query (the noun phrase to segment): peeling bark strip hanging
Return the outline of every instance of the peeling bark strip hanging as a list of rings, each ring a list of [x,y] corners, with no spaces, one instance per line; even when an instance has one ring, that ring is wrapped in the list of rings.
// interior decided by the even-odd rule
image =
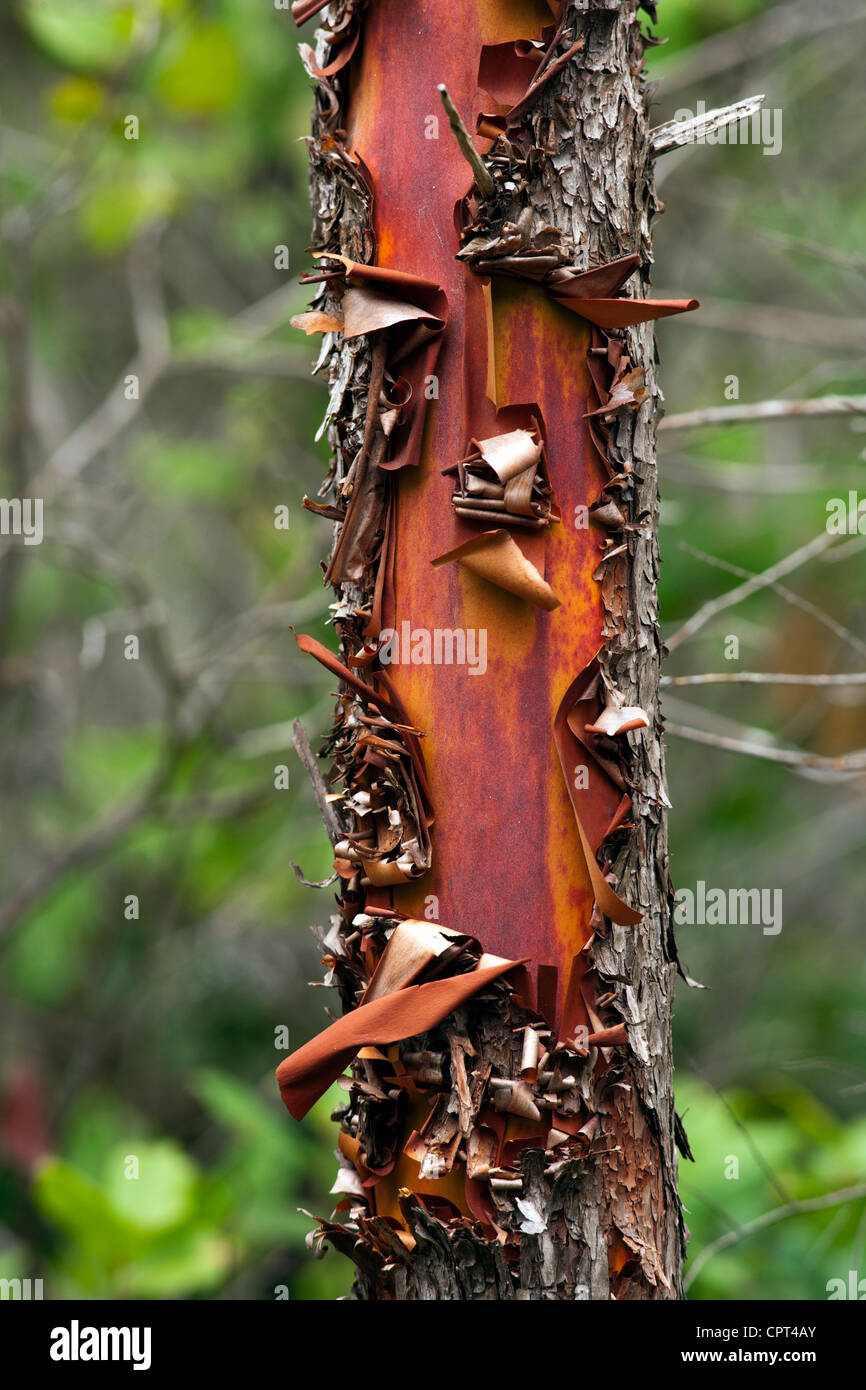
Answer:
[[[345,1014],[279,1066],[285,1104],[297,1118],[352,1064],[340,1126],[336,1213],[317,1233],[356,1260],[361,1297],[656,1297],[677,1294],[681,1242],[667,1039],[674,958],[669,935],[657,697],[652,426],[655,396],[651,331],[635,327],[697,307],[695,300],[646,297],[652,191],[637,3],[596,3],[584,9],[535,0],[465,0],[442,7],[397,0],[336,0],[303,61],[316,89],[311,161],[315,300],[294,325],[324,338],[315,371],[327,371],[331,391],[325,421],[333,462],[319,498],[304,503],[336,523],[327,576],[341,657],[306,636],[297,641],[340,681],[334,727],[322,751],[332,762],[337,908],[321,938],[327,983],[338,989]],[[486,634],[486,679],[467,682],[458,662],[386,662],[386,633],[399,630]],[[292,9],[299,24],[326,7],[301,0]],[[460,145],[438,121],[440,92]]]

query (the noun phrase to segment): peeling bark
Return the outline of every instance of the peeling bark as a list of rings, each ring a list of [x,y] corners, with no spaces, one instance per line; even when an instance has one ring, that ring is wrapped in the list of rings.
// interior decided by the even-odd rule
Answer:
[[[644,369],[647,400],[636,413],[619,415],[610,440],[615,456],[634,478],[628,511],[628,551],[604,566],[601,581],[606,617],[600,661],[615,688],[650,715],[651,727],[632,747],[631,785],[636,827],[622,842],[613,867],[629,901],[640,905],[644,920],[639,933],[614,925],[609,940],[595,944],[594,960],[615,994],[616,1008],[628,1025],[631,1055],[624,1080],[635,1085],[634,1093],[617,1090],[605,1128],[614,1149],[595,1176],[598,1204],[607,1210],[607,1229],[617,1231],[633,1257],[634,1275],[622,1284],[617,1297],[659,1296],[663,1289],[642,1279],[657,1259],[673,1296],[681,1296],[680,1269],[686,1236],[678,1198],[671,1040],[671,1013],[676,967],[668,857],[665,776],[659,685],[662,650],[658,630],[658,478],[655,448],[656,407],[655,350],[652,323],[628,329],[630,360]],[[651,223],[658,206],[654,193],[645,83],[642,78],[643,43],[636,5],[611,3],[580,15],[586,44],[578,62],[565,70],[555,93],[543,98],[533,123],[539,145],[550,152],[550,174],[541,168],[533,202],[540,216],[572,234],[580,267],[638,251],[645,266],[638,295],[647,293],[652,256]],[[598,1248],[587,1286],[605,1288],[604,1252]]]
[[[592,448],[604,447],[610,484],[599,478],[603,541],[596,530],[575,564],[574,584],[594,595],[583,647],[592,658],[594,630],[603,638],[585,707],[583,738],[607,785],[632,801],[602,843],[589,846],[615,889],[605,898],[597,864],[578,870],[579,845],[564,794],[550,801],[550,845],[573,856],[572,885],[512,878],[506,861],[468,863],[460,890],[441,865],[453,865],[470,828],[441,815],[452,804],[445,704],[425,703],[416,685],[393,671],[409,725],[433,736],[433,877],[378,886],[360,852],[347,802],[337,813],[346,839],[337,843],[338,910],[323,941],[324,959],[347,1012],[368,1004],[385,951],[423,925],[425,893],[444,894],[443,921],[461,940],[450,949],[458,974],[477,968],[479,950],[538,959],[483,989],[421,1036],[400,1040],[378,1032],[361,1051],[341,1125],[342,1203],[317,1234],[355,1259],[360,1298],[593,1300],[678,1298],[685,1233],[678,1199],[670,1024],[676,957],[671,928],[659,674],[655,350],[651,323],[588,335],[542,307],[541,323],[622,363],[613,388],[602,391],[598,426],[579,454],[592,477]],[[493,247],[466,276],[466,315],[478,310],[479,269],[502,285],[504,307],[544,301],[541,277],[585,271],[637,254],[631,298],[647,298],[654,198],[639,5],[593,1],[567,7],[548,53],[549,72],[533,97],[496,116],[507,138],[485,154],[496,188],[492,201],[473,195],[464,205],[463,260],[488,232]],[[369,661],[362,685],[382,691],[370,618],[381,606],[388,542],[387,519],[430,509],[432,454],[469,434],[456,422],[444,443],[449,403],[427,428],[422,484],[387,472],[389,442],[370,405],[370,383],[382,377],[374,333],[347,340],[328,332],[319,364],[329,377],[332,469],[322,493],[334,496],[335,555],[350,546],[362,562],[334,585],[342,662]],[[314,250],[379,264],[374,221],[389,217],[351,132],[364,129],[364,105],[348,79],[365,80],[359,56],[382,30],[353,42],[357,27],[398,9],[394,0],[343,0],[328,11],[331,37],[305,56],[309,72],[324,71],[350,50],[348,65],[318,80],[310,162]],[[528,723],[519,729],[499,728],[499,740],[516,739],[505,762],[515,797],[541,797],[530,758],[532,742],[551,779],[550,729]],[[344,681],[335,730],[326,744],[348,786],[358,761],[357,719],[377,718],[376,707]],[[346,283],[326,277],[314,308],[339,315]],[[410,737],[392,714],[388,733],[399,768],[411,763]],[[617,712],[647,716],[621,723],[631,733],[589,735]],[[360,524],[342,512],[350,484],[363,491]],[[405,593],[432,592],[422,570],[417,585],[404,547]],[[483,751],[485,738],[469,704],[464,735]],[[464,329],[456,301],[445,335],[445,353]],[[553,493],[567,491],[561,460],[551,453]],[[496,1130],[498,1161],[478,1159]],[[489,12],[487,0],[466,1],[467,17]],[[642,921],[616,914],[622,900],[638,909]],[[427,276],[439,267],[402,264],[399,270]],[[567,553],[552,569],[558,583],[568,574]],[[494,263],[509,235],[511,263]],[[520,923],[538,921],[524,947]],[[574,944],[561,944],[570,911]],[[469,766],[466,778],[482,778],[486,769]],[[563,680],[555,652],[548,671]],[[527,13],[549,8],[524,0]]]

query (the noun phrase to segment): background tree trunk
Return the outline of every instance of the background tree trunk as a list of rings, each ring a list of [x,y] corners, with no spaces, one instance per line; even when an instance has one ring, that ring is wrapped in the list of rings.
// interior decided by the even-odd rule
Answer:
[[[447,293],[449,314],[419,469],[369,473],[379,564],[335,585],[344,662],[363,646],[382,564],[390,564],[383,518],[391,507],[395,585],[385,585],[383,623],[486,629],[491,670],[476,682],[454,668],[394,666],[389,673],[413,724],[422,730],[435,812],[432,873],[384,892],[340,863],[342,903],[329,958],[347,1010],[359,1003],[355,914],[392,910],[476,936],[485,950],[514,959],[531,956],[529,988],[487,990],[423,1037],[401,1044],[400,1055],[444,1057],[442,1088],[458,1111],[458,1072],[505,1111],[489,1077],[520,1085],[522,1029],[538,1022],[541,992],[551,993],[560,1042],[580,1019],[620,1032],[559,1059],[560,1105],[586,1128],[558,1150],[543,1136],[566,1120],[510,1117],[511,1162],[483,1199],[458,1190],[469,1134],[441,1178],[421,1179],[402,1146],[419,1123],[414,1100],[370,1097],[370,1059],[355,1064],[356,1087],[343,1117],[344,1155],[366,1181],[367,1215],[349,1198],[349,1220],[322,1223],[325,1236],[359,1262],[358,1296],[418,1299],[647,1299],[679,1297],[684,1231],[678,1197],[669,1020],[676,962],[671,934],[663,755],[658,707],[656,397],[652,324],[608,335],[644,373],[645,395],[610,414],[603,436],[620,517],[603,549],[599,529],[571,530],[572,509],[596,502],[608,481],[595,455],[585,415],[595,402],[583,360],[604,340],[526,280],[494,275],[489,331],[480,275],[457,260],[453,210],[470,187],[470,173],[449,133],[425,145],[425,123],[437,113],[435,86],[444,81],[467,122],[486,106],[478,58],[496,46],[539,37],[552,9],[536,0],[442,5],[372,0],[364,14],[350,1],[329,11],[332,30],[364,26],[350,65],[319,81],[310,165],[315,249],[428,278]],[[547,62],[571,53],[507,134],[515,149],[515,175],[494,145],[495,199],[463,208],[494,233],[520,220],[529,249],[551,239],[571,252],[567,264],[578,272],[638,253],[632,297],[646,296],[654,199],[638,4],[611,2],[568,6]],[[532,402],[544,412],[552,484],[565,522],[548,536],[519,541],[563,603],[554,614],[541,612],[451,565],[434,570],[429,561],[470,534],[454,528],[444,467],[463,457],[467,439],[504,428],[486,391],[485,340],[495,351],[498,404],[506,408]],[[605,691],[647,712],[649,726],[617,741],[633,813],[597,849],[618,894],[642,914],[639,926],[612,922],[595,905],[550,729],[569,685],[597,655]],[[337,493],[369,439],[368,386],[376,370],[375,334],[330,342],[332,478]],[[333,313],[341,299],[332,281],[315,307]],[[315,54],[320,70],[340,52],[340,39]]]

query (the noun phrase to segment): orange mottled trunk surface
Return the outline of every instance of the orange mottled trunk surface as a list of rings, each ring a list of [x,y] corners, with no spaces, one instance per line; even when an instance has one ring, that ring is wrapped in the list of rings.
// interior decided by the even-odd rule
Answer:
[[[496,278],[492,284],[497,412],[487,395],[488,341],[483,286],[477,275],[456,260],[455,206],[472,183],[441,112],[437,84],[444,82],[471,130],[482,107],[477,78],[481,47],[538,34],[552,16],[541,0],[482,0],[456,5],[420,0],[376,0],[366,12],[364,44],[354,68],[347,118],[349,145],[372,172],[378,264],[436,280],[449,296],[449,328],[437,363],[438,399],[430,401],[421,466],[398,474],[395,604],[382,615],[387,627],[486,629],[487,670],[474,676],[469,666],[394,665],[388,669],[413,720],[427,735],[424,746],[435,811],[433,872],[419,885],[396,889],[395,906],[422,917],[428,895],[438,896],[437,919],[481,936],[488,951],[559,966],[560,1001],[573,957],[588,938],[593,899],[553,738],[555,713],[570,682],[587,666],[601,645],[602,604],[592,575],[599,558],[598,533],[574,526],[575,507],[595,501],[607,479],[583,419],[591,388],[586,361],[590,325],[552,302],[540,286]],[[551,480],[563,520],[542,533],[520,532],[517,541],[563,602],[554,612],[542,611],[454,565],[433,569],[431,560],[478,532],[451,512],[452,480],[440,472],[464,455],[467,440],[503,431],[506,406],[537,404],[545,426]],[[425,138],[433,116],[438,120],[439,139]]]

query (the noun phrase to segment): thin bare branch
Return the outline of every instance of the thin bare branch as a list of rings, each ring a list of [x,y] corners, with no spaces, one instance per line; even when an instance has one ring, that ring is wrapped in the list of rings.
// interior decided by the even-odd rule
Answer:
[[[699,1066],[693,1057],[689,1059],[691,1067],[704,1083],[711,1088],[735,1125],[743,1135],[746,1143],[757,1163],[783,1203],[788,1204],[794,1199],[766,1159],[747,1126],[740,1118],[726,1096]]]
[[[780,232],[760,229],[754,229],[754,235],[783,249],[820,259],[836,266],[866,274],[866,257],[853,253],[841,251],[836,248]]]
[[[759,94],[739,100],[727,106],[714,109],[683,121],[669,121],[653,129],[650,133],[652,157],[657,158],[675,149],[702,142],[707,135],[720,129],[750,118],[759,111],[765,99],[765,94]]]
[[[309,384],[312,389],[325,389],[324,385],[310,375],[309,358],[303,351],[297,353],[286,349],[269,353],[261,352],[234,356],[229,353],[212,353],[174,358],[167,366],[166,371],[173,376],[203,370],[210,370],[231,373],[242,376],[298,379]]]
[[[140,792],[73,843],[67,851],[43,866],[38,874],[0,907],[0,940],[9,933],[43,897],[47,895],[73,870],[87,869],[122,841],[127,834],[148,817],[164,825],[240,818],[265,806],[271,798],[270,788],[257,787],[212,795],[197,795],[179,800],[163,795],[173,776],[177,761],[177,750],[170,750]]]
[[[152,811],[173,776],[177,764],[178,750],[174,749],[167,753],[141,791],[133,796],[124,804],[111,812],[96,826],[86,832],[63,853],[41,867],[39,872],[0,907],[0,939],[4,936],[46,895],[70,872],[87,868],[123,839],[130,830]]]
[[[829,469],[818,465],[792,464],[788,461],[758,464],[698,457],[681,451],[664,456],[663,467],[666,478],[688,487],[733,494],[741,498],[746,492],[751,496],[815,492],[819,487],[827,488]],[[856,487],[859,478],[851,470],[850,481],[836,469],[833,478],[834,487],[838,486],[843,490]]]
[[[187,356],[173,352],[164,300],[157,239],[152,236],[134,245],[129,254],[129,289],[138,349],[102,402],[53,452],[33,482],[43,496],[51,496],[77,477],[135,419],[154,387],[165,374],[210,368],[245,373],[308,378],[308,369],[289,348],[268,354],[244,355],[244,349],[264,338],[285,322],[297,297],[299,282],[294,280],[236,314],[226,325],[226,348],[218,352]],[[129,377],[137,378],[137,396],[127,399],[126,388]]]
[[[319,809],[330,841],[333,846],[343,835],[333,803],[328,800],[328,791],[310,744],[309,738],[301,720],[296,718],[293,725],[293,744],[301,762],[310,779]]]
[[[789,342],[800,343],[834,352],[862,352],[866,346],[866,318],[842,318],[836,315],[815,313],[782,305],[764,304],[701,296],[701,314],[696,317],[696,325],[715,330],[727,331]]]
[[[721,1251],[739,1243],[743,1240],[789,1217],[828,1209],[843,1203],[857,1201],[866,1196],[866,1182],[811,1198],[791,1201],[771,1210],[735,1229],[724,1234],[709,1244],[696,1256],[683,1282],[683,1288],[685,1293],[708,1261]]]
[[[693,85],[699,85],[720,74],[729,71],[788,44],[846,24],[861,21],[866,17],[861,4],[825,0],[821,7],[811,3],[795,4],[787,0],[755,18],[716,34],[688,48],[680,59],[665,64],[663,83],[666,97]]]
[[[157,243],[152,237],[136,243],[129,253],[129,288],[138,346],[137,351],[103,401],[54,452],[34,483],[49,496],[59,480],[68,484],[109,444],[139,410],[170,361],[171,344],[163,296]],[[137,378],[137,396],[133,399],[127,398],[126,385],[129,377]]]
[[[852,555],[859,553],[866,545],[866,536],[858,535],[846,540],[833,550],[822,557],[822,563],[829,564],[835,564],[850,559]]]
[[[443,106],[448,116],[450,126],[462,154],[472,170],[478,188],[485,200],[493,197],[495,190],[494,180],[474,146],[465,125],[444,84],[439,84],[438,89]]]
[[[816,555],[832,546],[838,537],[822,531],[809,542],[761,573],[703,605],[681,628],[664,641],[670,653],[694,635],[714,617],[733,606],[742,602],[753,594],[769,586],[777,579],[800,567]]]
[[[728,683],[740,684],[807,686],[857,686],[866,685],[866,672],[834,674],[802,674],[747,672],[725,672],[661,677],[661,686],[677,686]]]
[[[4,297],[0,302],[0,340],[5,371],[5,419],[0,440],[8,482],[17,497],[33,496],[29,481],[29,448],[32,428],[31,413],[31,365],[29,317],[24,303],[16,299]],[[17,593],[23,570],[25,552],[21,546],[8,546],[0,556],[0,660],[5,653]],[[29,274],[29,265],[21,249],[13,244],[9,251],[16,272],[23,277]]]
[[[704,426],[814,416],[820,417],[866,413],[866,396],[846,396],[831,395],[803,400],[789,400],[783,399],[705,408],[668,416],[662,419],[658,429],[666,431]]]
[[[227,331],[238,335],[248,342],[258,341],[286,323],[296,304],[298,293],[303,287],[299,279],[295,278],[238,312],[226,325]]]
[[[861,775],[866,769],[866,748],[835,757],[813,754],[801,749],[782,747],[772,743],[758,743],[666,721],[665,728],[668,733],[700,744],[754,757],[792,767],[815,772],[827,780],[845,779]]]
[[[792,606],[809,615],[860,654],[866,655],[866,643],[853,632],[813,603],[774,581],[766,587]],[[751,579],[757,577],[753,572],[706,553],[686,542],[680,540],[679,548],[710,565],[744,579]],[[845,558],[843,552],[848,551],[849,543],[844,541],[835,550],[826,552],[822,557],[823,563],[834,562],[838,558]]]

